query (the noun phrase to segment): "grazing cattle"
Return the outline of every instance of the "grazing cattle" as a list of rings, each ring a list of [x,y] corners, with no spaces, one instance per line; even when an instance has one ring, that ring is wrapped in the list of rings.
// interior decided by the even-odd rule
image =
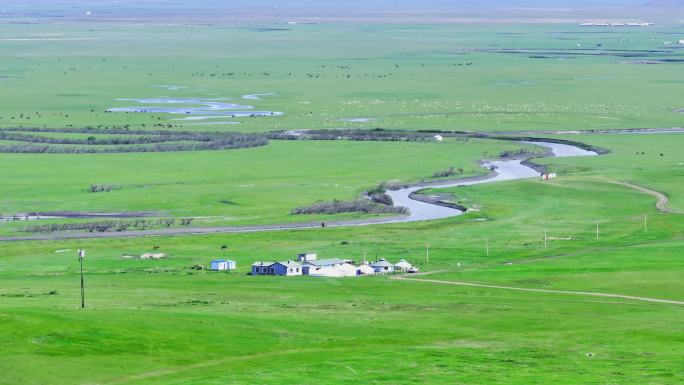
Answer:
[[[227,250],[228,248],[228,246],[226,245],[222,245],[221,248],[221,250]]]
[[[160,248],[160,246],[159,245],[155,245],[153,248],[153,250],[159,250]]]

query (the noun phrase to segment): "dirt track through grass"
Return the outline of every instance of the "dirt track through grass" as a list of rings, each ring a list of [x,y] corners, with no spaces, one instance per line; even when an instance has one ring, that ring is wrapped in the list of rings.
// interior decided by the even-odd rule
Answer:
[[[200,369],[224,364],[237,361],[245,361],[263,359],[271,357],[295,354],[318,353],[325,352],[329,352],[336,349],[318,348],[320,349],[298,349],[275,351],[242,356],[238,357],[233,356],[211,361],[202,362],[190,365],[171,367],[136,374],[127,376],[108,382],[98,383],[100,385],[118,385],[136,381],[167,376],[191,370]]]
[[[680,301],[643,297],[597,292],[571,291],[560,290],[542,289],[526,288],[507,286],[481,284],[465,282],[415,278],[411,278],[404,276],[397,276],[392,279],[419,282],[446,285],[450,285],[482,288],[519,291],[553,294],[575,295],[584,296],[600,297],[622,299],[645,302],[676,305],[684,306],[684,301]]]
[[[656,208],[660,211],[664,213],[679,213],[668,208],[669,199],[666,195],[660,192],[641,186],[629,182],[611,181],[612,183],[623,186],[652,196],[657,199]]]

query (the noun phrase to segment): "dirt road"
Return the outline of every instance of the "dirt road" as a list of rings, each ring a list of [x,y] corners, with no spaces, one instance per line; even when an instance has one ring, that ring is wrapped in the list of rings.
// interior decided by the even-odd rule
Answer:
[[[543,289],[527,288],[506,286],[472,283],[466,282],[452,281],[418,278],[413,278],[405,276],[398,276],[392,279],[416,282],[429,283],[433,284],[463,286],[493,289],[531,292],[553,294],[575,295],[584,296],[623,299],[636,301],[684,306],[684,301],[679,301],[653,298],[596,292],[574,291]]]
[[[629,182],[611,181],[612,183],[626,187],[655,197],[657,200],[656,206],[659,211],[666,213],[677,213],[668,208],[669,199],[666,195],[660,192],[643,187]]]

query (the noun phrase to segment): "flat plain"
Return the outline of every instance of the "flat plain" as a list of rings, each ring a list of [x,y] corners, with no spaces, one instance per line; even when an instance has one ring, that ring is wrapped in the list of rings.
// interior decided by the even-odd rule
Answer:
[[[292,215],[290,210],[319,201],[352,200],[383,182],[409,183],[434,180],[434,172],[461,168],[459,178],[486,174],[479,162],[519,151],[560,176],[549,182],[533,179],[433,191],[470,210],[462,216],[427,222],[251,233],[15,242],[0,242],[0,384],[414,384],[683,384],[681,361],[684,345],[684,298],[682,248],[684,244],[684,157],[681,134],[596,133],[607,130],[680,127],[684,119],[681,86],[682,50],[672,43],[684,30],[680,25],[645,28],[581,28],[574,25],[397,25],[363,24],[155,25],[56,23],[0,25],[0,133],[15,135],[0,143],[0,215],[37,212],[153,212],[155,217],[194,218],[193,226],[261,225],[373,218],[384,214]],[[154,140],[158,131],[249,134],[341,128],[362,132],[423,133],[429,140],[278,140],[250,148],[206,150],[79,153],[72,148],[108,148],[111,137]],[[289,260],[307,250],[328,258],[410,260],[428,274],[416,277],[384,276],[341,279],[304,277],[257,277],[247,275],[254,260]],[[604,155],[584,158],[548,158],[530,144],[450,134],[455,131],[520,135],[569,140],[607,150]],[[239,270],[228,274],[189,269],[217,258],[235,259]],[[85,249],[86,309],[80,309],[77,249]],[[283,115],[235,116],[231,109],[215,114],[211,103],[238,104],[237,110],[279,112]],[[106,111],[112,108],[199,108],[206,110],[175,113]],[[0,236],[20,235],[35,222],[0,222]],[[160,260],[124,259],[157,249],[169,256]],[[656,206],[657,198],[624,183],[663,194],[666,208]],[[44,219],[42,223],[79,223],[93,219]],[[92,192],[90,186],[110,186],[112,191]],[[27,143],[46,147],[21,153]],[[447,136],[444,142],[430,140],[438,131]],[[199,136],[179,142],[201,143]]]

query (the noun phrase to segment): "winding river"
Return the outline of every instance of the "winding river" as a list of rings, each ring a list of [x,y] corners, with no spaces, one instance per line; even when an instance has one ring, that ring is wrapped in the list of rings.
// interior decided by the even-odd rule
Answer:
[[[395,220],[395,222],[411,222],[441,219],[461,215],[465,212],[456,209],[418,201],[411,198],[411,194],[426,188],[447,188],[482,184],[540,177],[541,173],[523,164],[521,160],[507,160],[505,161],[494,161],[484,164],[484,166],[495,171],[491,177],[471,180],[428,184],[400,189],[386,192],[392,197],[395,205],[406,207],[410,210],[410,214],[402,218]],[[525,142],[527,143],[541,146],[550,149],[555,157],[571,157],[594,156],[599,155],[595,152],[587,151],[571,145],[546,142]]]

